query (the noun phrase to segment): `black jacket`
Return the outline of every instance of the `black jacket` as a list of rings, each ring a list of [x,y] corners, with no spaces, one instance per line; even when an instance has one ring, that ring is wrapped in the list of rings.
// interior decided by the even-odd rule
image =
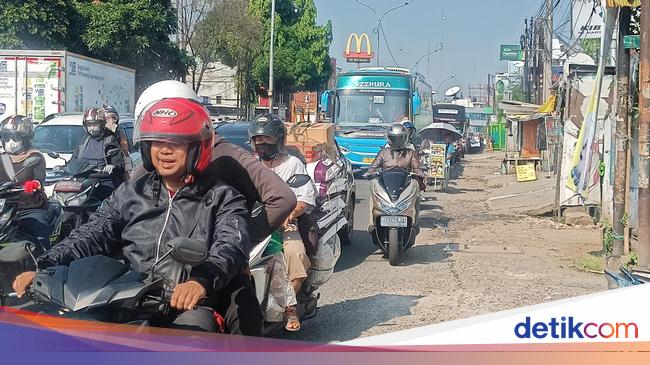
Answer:
[[[247,263],[248,257],[244,250],[248,242],[247,212],[245,199],[232,188],[215,180],[204,177],[178,191],[170,201],[169,195],[156,174],[149,173],[121,185],[90,218],[89,222],[72,232],[70,236],[55,246],[39,258],[39,267],[47,267],[55,265],[68,265],[76,259],[94,255],[112,255],[121,252],[134,271],[149,272],[157,257],[161,257],[170,249],[165,244],[175,237],[190,237],[205,243],[210,250],[210,257],[206,262],[192,269],[190,276],[204,285],[209,293],[220,290],[235,276],[240,273]],[[166,266],[155,272],[174,282],[174,273],[165,272]]]
[[[14,181],[18,184],[22,184],[27,181],[32,180],[37,180],[44,186],[46,174],[46,165],[45,160],[42,154],[36,150],[31,149],[19,155],[10,155],[4,152],[0,156],[5,161],[0,163],[0,183]],[[42,189],[34,193],[23,193],[10,196],[8,200],[20,210],[35,209],[44,209],[48,206],[47,197]],[[32,167],[24,168],[26,159],[32,156],[39,159],[39,163]],[[5,164],[11,163],[12,172],[5,169]]]
[[[216,134],[212,157],[212,161],[203,174],[218,179],[231,186],[244,195],[250,212],[258,201],[264,206],[260,213],[251,220],[249,229],[250,239],[250,244],[246,249],[247,254],[257,244],[262,241],[280,227],[296,206],[296,197],[288,185],[271,170],[266,167],[249,152],[228,141]],[[140,166],[131,173],[131,179],[136,179],[146,173],[144,168]]]

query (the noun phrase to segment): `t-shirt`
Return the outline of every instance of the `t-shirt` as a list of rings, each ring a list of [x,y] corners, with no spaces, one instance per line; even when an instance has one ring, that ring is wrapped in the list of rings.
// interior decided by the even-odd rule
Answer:
[[[456,149],[453,143],[448,143],[447,146],[447,155],[452,154],[456,152]]]
[[[276,173],[280,178],[286,182],[295,174],[301,174],[308,175],[305,165],[295,156],[288,155],[287,159],[278,166],[271,169]],[[291,188],[295,195],[298,201],[306,203],[312,206],[315,206],[315,189],[313,183],[309,183],[297,188]]]

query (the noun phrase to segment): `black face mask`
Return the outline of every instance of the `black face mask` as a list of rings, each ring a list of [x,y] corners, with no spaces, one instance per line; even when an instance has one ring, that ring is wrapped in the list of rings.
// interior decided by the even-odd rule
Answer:
[[[261,159],[265,161],[270,161],[276,158],[279,152],[278,144],[269,144],[266,143],[262,144],[255,144],[255,150]]]

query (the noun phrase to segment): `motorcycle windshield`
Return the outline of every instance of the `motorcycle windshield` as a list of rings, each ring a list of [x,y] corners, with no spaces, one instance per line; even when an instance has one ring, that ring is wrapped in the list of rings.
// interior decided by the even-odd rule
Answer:
[[[92,303],[92,298],[96,297],[108,283],[125,274],[128,270],[128,266],[118,261],[112,259],[106,256],[92,256],[70,262],[67,280],[65,284],[65,302],[68,307],[73,308],[79,307],[75,304],[87,300],[86,306]]]
[[[64,170],[67,173],[71,175],[79,175],[88,171],[93,167],[87,161],[79,159],[72,159],[65,165]]]
[[[397,200],[401,194],[405,189],[408,185],[409,179],[409,174],[406,170],[399,168],[395,168],[386,170],[381,174],[380,183],[385,190],[393,201]]]

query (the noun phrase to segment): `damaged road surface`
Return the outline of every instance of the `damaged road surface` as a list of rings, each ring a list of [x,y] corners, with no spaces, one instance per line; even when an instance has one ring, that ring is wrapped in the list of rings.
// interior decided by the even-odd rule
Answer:
[[[571,227],[555,222],[549,217],[535,215],[547,212],[555,197],[555,178],[541,172],[535,182],[517,183],[514,175],[502,175],[498,173],[503,154],[495,152],[467,156],[460,164],[454,164],[448,194],[428,188],[421,206],[421,232],[416,245],[402,255],[400,266],[392,267],[373,246],[367,231],[369,181],[357,180],[358,204],[356,209],[354,243],[344,247],[333,277],[321,290],[318,316],[304,322],[300,332],[279,334],[283,338],[319,342],[343,341],[421,326],[606,290],[607,286],[604,276],[577,270],[574,262],[587,253],[601,250],[600,231],[594,227]]]

